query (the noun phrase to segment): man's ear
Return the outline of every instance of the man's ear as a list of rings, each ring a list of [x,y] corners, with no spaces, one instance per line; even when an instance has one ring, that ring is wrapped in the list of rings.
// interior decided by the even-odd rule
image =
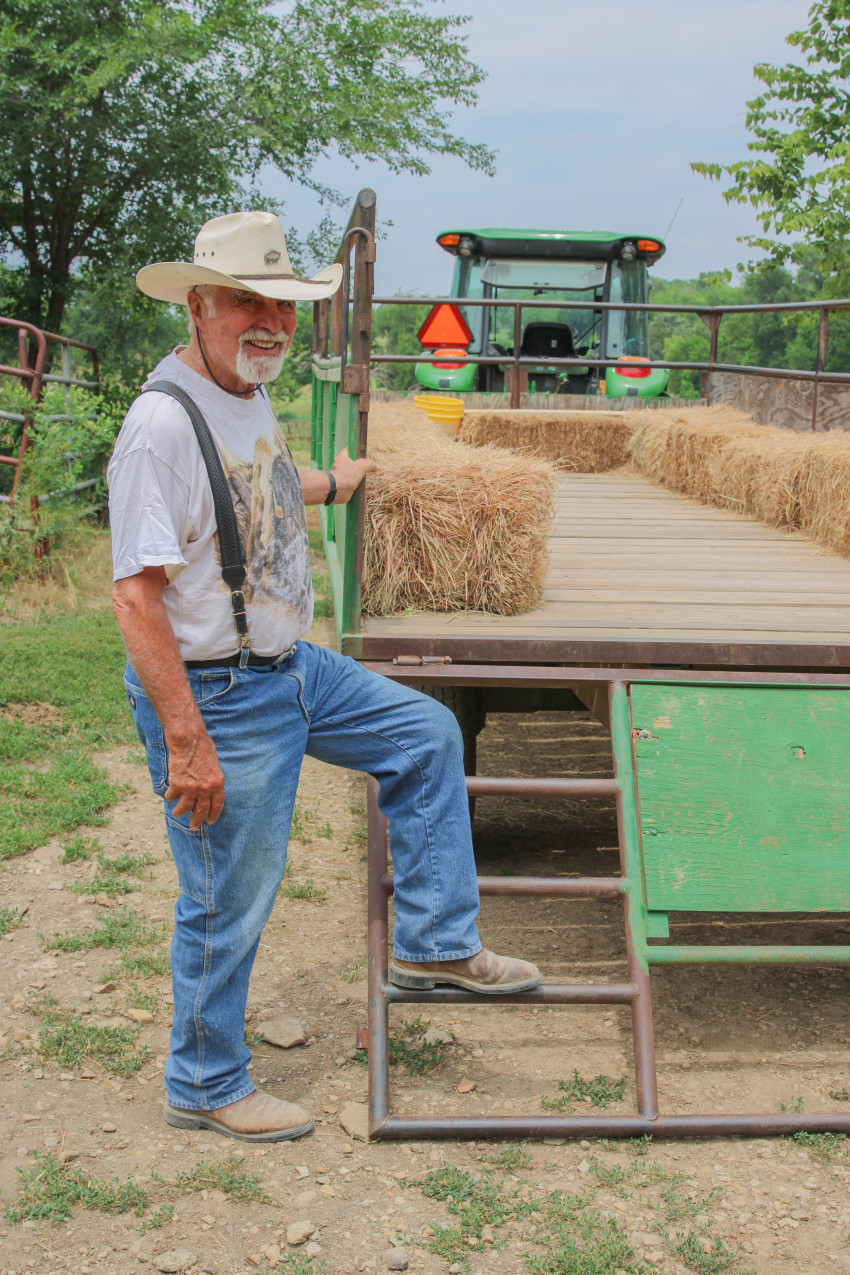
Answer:
[[[187,295],[187,306],[191,320],[195,326],[203,330],[206,313],[205,307],[201,297],[192,289]]]

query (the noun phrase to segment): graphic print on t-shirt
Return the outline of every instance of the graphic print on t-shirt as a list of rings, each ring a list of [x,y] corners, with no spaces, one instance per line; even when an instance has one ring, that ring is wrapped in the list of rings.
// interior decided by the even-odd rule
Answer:
[[[257,606],[285,607],[296,626],[309,625],[312,606],[312,594],[309,570],[303,519],[303,497],[297,475],[280,427],[274,430],[272,445],[263,435],[256,440],[253,462],[244,461],[224,446],[220,447],[223,466],[234,504],[240,538],[245,556],[246,579],[243,591],[247,603]],[[216,534],[216,558],[220,561],[218,538]]]

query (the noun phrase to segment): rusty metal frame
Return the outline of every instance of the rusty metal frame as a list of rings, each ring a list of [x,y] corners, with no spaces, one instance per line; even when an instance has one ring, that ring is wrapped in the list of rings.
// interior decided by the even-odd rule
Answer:
[[[29,383],[30,399],[34,405],[39,402],[45,383],[59,383],[67,388],[74,386],[95,390],[99,388],[99,363],[96,347],[45,331],[25,321],[0,316],[0,326],[17,330],[19,362],[18,367],[0,364],[0,376],[10,376]],[[32,442],[31,435],[32,415],[28,413],[14,413],[2,411],[0,417],[23,424],[21,439],[15,456],[0,454],[0,464],[12,466],[16,469],[10,496],[2,499],[4,503],[13,504],[17,493],[23,459]],[[71,376],[70,352],[72,348],[86,351],[92,358],[93,380]],[[46,372],[49,344],[56,344],[62,349],[62,375]],[[31,365],[27,346],[31,341],[35,346],[35,362]],[[33,512],[37,510],[38,504],[35,500]]]
[[[468,778],[469,795],[520,794],[567,799],[606,796],[616,800],[621,876],[605,878],[482,877],[478,880],[481,895],[548,898],[623,898],[629,982],[605,984],[545,984],[534,991],[498,998],[502,1004],[628,1005],[631,1009],[637,1113],[632,1115],[581,1115],[450,1118],[398,1118],[389,1113],[389,1007],[398,1003],[494,1005],[494,998],[445,987],[419,992],[393,986],[388,980],[389,898],[394,884],[387,870],[388,829],[378,806],[378,783],[370,777],[367,787],[368,847],[368,1031],[370,1136],[376,1139],[452,1138],[631,1137],[646,1135],[670,1138],[787,1135],[802,1131],[850,1133],[850,1113],[816,1113],[664,1114],[659,1112],[649,969],[651,964],[738,961],[785,963],[813,960],[850,964],[850,948],[795,949],[774,947],[753,958],[751,948],[653,948],[646,944],[646,906],[636,809],[637,796],[628,695],[631,674],[609,670],[526,670],[486,668],[486,677],[501,684],[541,672],[549,684],[607,683],[614,761],[614,779],[532,779]],[[475,671],[431,666],[413,671],[410,666],[389,666],[390,675],[404,681],[438,681],[455,685],[473,680]],[[650,680],[711,681],[778,683],[776,676],[666,673],[657,669]],[[850,686],[850,676],[806,678],[799,674],[792,683]],[[649,680],[641,671],[633,680]]]

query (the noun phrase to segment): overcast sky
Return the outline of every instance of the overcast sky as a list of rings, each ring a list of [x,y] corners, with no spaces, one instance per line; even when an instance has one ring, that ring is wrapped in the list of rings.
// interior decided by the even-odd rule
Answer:
[[[353,196],[365,184],[377,190],[379,219],[394,222],[378,252],[376,291],[445,292],[452,262],[434,242],[437,232],[450,227],[504,226],[630,232],[663,236],[681,198],[683,202],[667,237],[668,251],[654,272],[663,277],[693,277],[701,271],[734,267],[749,254],[736,237],[758,230],[750,209],[725,204],[718,185],[690,172],[694,160],[728,162],[746,157],[745,103],[758,92],[753,65],[800,60],[798,52],[784,43],[787,33],[806,25],[807,0],[713,0],[705,5],[679,0],[469,0],[446,0],[445,11],[472,15],[468,28],[470,56],[488,72],[477,107],[456,112],[455,132],[498,151],[494,179],[469,171],[460,160],[436,158],[430,177],[396,176],[381,165],[354,166],[330,157],[316,173],[325,182]],[[286,200],[285,220],[304,234],[322,215],[313,196],[289,186],[271,185],[269,192]]]

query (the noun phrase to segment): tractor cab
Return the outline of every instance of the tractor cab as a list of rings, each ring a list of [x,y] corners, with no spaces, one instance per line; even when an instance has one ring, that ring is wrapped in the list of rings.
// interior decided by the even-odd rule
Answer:
[[[666,246],[657,238],[609,233],[486,229],[445,231],[436,240],[455,259],[451,293],[458,334],[448,342],[439,339],[440,333],[452,327],[448,307],[436,307],[420,330],[420,339],[431,354],[431,361],[416,364],[416,381],[431,390],[503,392],[511,373],[509,364],[469,364],[464,356],[513,356],[516,343],[513,307],[463,306],[463,297],[531,302],[520,311],[519,340],[521,357],[537,361],[527,371],[529,393],[655,397],[667,390],[668,372],[645,367],[649,355],[648,314],[639,312],[578,308],[576,302],[646,303],[649,291],[647,269],[663,255]],[[551,364],[553,358],[611,358],[619,364],[600,377],[596,368],[576,366],[566,368]],[[534,306],[536,300],[559,304]]]

